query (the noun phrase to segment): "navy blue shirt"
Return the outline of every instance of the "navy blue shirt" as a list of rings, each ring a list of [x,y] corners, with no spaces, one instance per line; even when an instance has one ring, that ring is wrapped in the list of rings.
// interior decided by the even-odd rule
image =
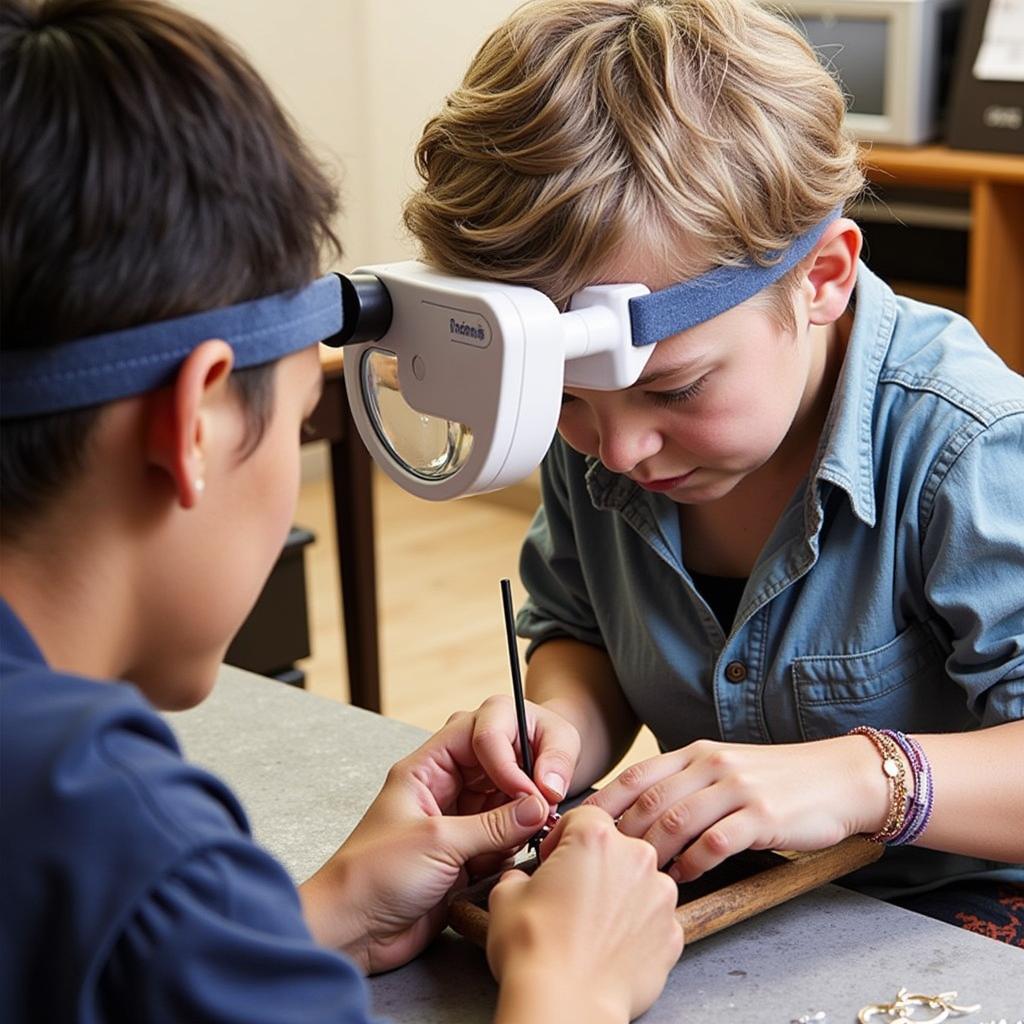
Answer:
[[[133,686],[55,673],[9,605],[0,599],[0,906],[0,1016],[4,1021],[157,1022],[364,1022],[370,1019],[365,986],[358,970],[341,956],[316,945],[304,922],[296,889],[282,866],[253,842],[244,812],[230,791],[216,778],[184,761],[173,733]]]

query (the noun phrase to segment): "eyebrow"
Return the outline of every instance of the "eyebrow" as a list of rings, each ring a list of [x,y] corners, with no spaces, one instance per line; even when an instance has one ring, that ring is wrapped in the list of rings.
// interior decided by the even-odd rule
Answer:
[[[634,386],[639,387],[643,387],[667,377],[677,375],[687,371],[691,371],[702,362],[703,356],[693,358],[689,359],[670,368],[642,376],[635,382]]]

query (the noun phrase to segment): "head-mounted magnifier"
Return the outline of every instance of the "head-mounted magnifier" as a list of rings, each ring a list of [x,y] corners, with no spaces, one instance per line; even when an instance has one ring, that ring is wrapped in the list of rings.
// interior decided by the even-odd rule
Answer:
[[[0,350],[0,415],[4,420],[70,410],[136,395],[167,384],[195,345],[211,337],[231,344],[237,369],[269,362],[318,342],[345,347],[346,392],[361,436],[377,463],[405,490],[435,501],[498,489],[524,478],[540,463],[555,434],[564,386],[610,391],[630,387],[639,378],[657,342],[719,315],[775,282],[812,249],[838,209],[765,265],[722,267],[652,294],[640,283],[592,286],[575,293],[566,313],[535,289],[447,275],[414,261],[363,267],[350,275],[328,274],[300,290],[38,349]]]
[[[360,435],[378,464],[404,489],[426,499],[441,500],[499,489],[524,478],[540,463],[554,436],[565,386],[614,391],[635,384],[653,352],[654,344],[723,313],[779,279],[811,251],[830,222],[840,215],[838,209],[775,256],[772,264],[717,268],[703,275],[652,293],[640,283],[592,286],[573,294],[568,312],[561,312],[545,295],[531,288],[445,275],[415,261],[362,267],[344,279],[345,325],[334,343],[347,344],[345,363],[346,389]]]

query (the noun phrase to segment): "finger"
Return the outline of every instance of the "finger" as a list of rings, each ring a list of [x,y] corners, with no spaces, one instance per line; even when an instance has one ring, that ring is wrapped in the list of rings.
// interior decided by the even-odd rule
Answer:
[[[461,815],[478,814],[506,804],[510,802],[510,797],[498,790],[485,794],[465,793],[461,796],[452,812],[445,812]]]
[[[514,708],[510,699],[491,697],[478,709],[472,736],[472,750],[479,764],[496,786],[509,796],[516,796],[526,793],[536,793],[540,790],[520,766],[516,750],[517,726]]]
[[[522,846],[518,844],[510,850],[504,850],[499,853],[485,853],[467,862],[466,866],[475,879],[487,874],[496,874],[504,864]],[[456,814],[480,814],[508,803],[509,799],[501,791],[483,796],[471,794],[469,799],[460,800]]]
[[[421,797],[434,803],[442,811],[453,806],[468,787],[477,790],[493,788],[493,784],[488,782],[472,749],[472,739],[475,717],[471,713],[457,712],[450,717],[444,726],[418,748],[395,764],[389,772],[389,780],[402,782],[404,788],[418,791]]]
[[[698,836],[717,822],[738,809],[742,805],[734,793],[730,795],[727,787],[717,784],[689,795],[664,809],[640,837],[653,846],[658,854],[658,863],[663,865],[684,849]]]
[[[572,724],[559,716],[537,710],[532,741],[534,756],[534,778],[543,794],[553,804],[557,804],[564,798],[576,769],[581,747],[579,732]]]
[[[614,820],[604,811],[594,806],[582,805],[569,811],[556,822],[549,833],[542,841],[539,852],[541,861],[546,860],[568,836],[583,835],[596,829],[607,828],[614,830]]]
[[[506,853],[484,854],[473,858],[466,863],[466,870],[470,879],[474,880],[491,876],[514,866],[514,858]]]
[[[691,882],[718,865],[728,857],[750,848],[756,839],[756,829],[751,815],[740,810],[725,817],[703,832],[695,842],[670,865],[668,873],[677,883]]]
[[[488,908],[493,913],[500,912],[501,906],[514,897],[529,880],[529,876],[523,871],[516,869],[506,871],[492,889],[488,898]]]
[[[495,790],[484,797],[484,801],[481,810],[490,810],[496,807],[502,806],[510,802],[510,798],[504,793],[499,790]]]
[[[543,863],[554,851],[557,847],[560,841],[565,828],[568,815],[563,815],[553,826],[547,834],[542,839],[537,852],[540,862]]]
[[[485,729],[492,728],[495,719],[501,720],[500,710],[503,702],[512,703],[507,698],[491,697],[476,713],[455,712],[442,728],[396,766],[415,779],[435,800],[441,809],[450,808],[465,790],[492,791],[497,787],[475,751],[475,735],[482,715]],[[515,796],[536,791],[535,787],[515,761],[514,735],[514,711],[511,718],[512,730],[507,741],[507,757],[511,759],[511,778],[506,778],[507,795]]]
[[[691,766],[685,770],[674,774],[641,793],[635,803],[622,814],[618,822],[619,829],[626,835],[644,838],[662,817],[675,815],[677,809],[711,783],[708,773],[697,766]]]
[[[603,810],[616,819],[620,818],[627,809],[631,807],[642,794],[665,779],[685,768],[688,762],[683,750],[680,750],[646,759],[628,767],[611,782],[585,800],[582,806],[594,806]]]
[[[443,830],[444,842],[460,865],[483,854],[504,853],[519,847],[536,832],[547,819],[549,811],[547,802],[535,794],[476,815],[447,817],[434,823],[434,827]]]
[[[463,771],[463,788],[470,791],[485,793],[493,792],[496,788],[487,774],[482,768],[476,767]]]

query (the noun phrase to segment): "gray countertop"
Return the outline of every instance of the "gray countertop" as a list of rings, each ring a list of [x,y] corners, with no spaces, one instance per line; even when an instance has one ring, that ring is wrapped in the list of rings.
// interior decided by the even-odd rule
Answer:
[[[835,886],[828,886],[713,936],[685,951],[657,1004],[643,1018],[644,1024],[786,1024],[804,1014],[827,1013],[824,1024],[854,1024],[861,1006],[893,998],[899,986],[928,993],[957,990],[962,1003],[981,1003],[981,1011],[960,1019],[972,1024],[1004,1020],[1014,1024],[1024,1016],[1024,952]],[[310,875],[343,840],[378,790],[391,763],[415,747],[426,734],[422,730],[226,667],[211,697],[198,708],[168,716],[190,759],[214,771],[231,785],[249,812],[256,838],[284,863],[297,882]],[[496,991],[481,951],[448,931],[422,957],[400,970],[370,980],[375,1012],[399,1022],[467,1024],[491,1020]]]

